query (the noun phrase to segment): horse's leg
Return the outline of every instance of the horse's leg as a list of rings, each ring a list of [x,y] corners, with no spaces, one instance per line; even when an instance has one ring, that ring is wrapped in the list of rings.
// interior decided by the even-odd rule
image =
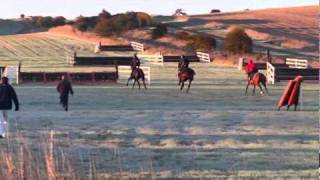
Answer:
[[[136,79],[134,79],[134,82],[132,88],[134,88],[136,81]]]
[[[147,89],[145,81],[145,78],[143,78],[142,81],[145,89]]]
[[[129,82],[131,79],[131,77],[129,77],[127,82],[126,86],[128,86]]]
[[[262,88],[260,82],[258,85],[260,89],[260,94],[264,94],[264,92]]]
[[[247,95],[247,91],[249,86],[249,80],[246,87],[245,95]]]
[[[141,88],[140,83],[138,78],[137,82],[139,87],[139,91],[141,89],[140,86]]]
[[[189,82],[189,84],[186,92],[188,93],[191,85],[192,79],[190,79]]]
[[[182,86],[181,84],[180,90],[182,91],[184,87],[184,81],[182,81]]]
[[[265,89],[267,94],[269,95],[269,93],[268,89],[266,85],[266,82],[264,82],[266,81],[262,82],[262,86],[263,85]]]

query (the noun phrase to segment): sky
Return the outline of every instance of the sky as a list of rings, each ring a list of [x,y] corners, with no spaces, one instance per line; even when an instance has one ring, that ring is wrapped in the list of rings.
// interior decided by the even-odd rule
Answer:
[[[318,5],[318,0],[1,0],[0,9],[0,18],[18,18],[22,13],[27,16],[32,15],[53,16],[57,16],[61,15],[66,17],[72,19],[80,15],[89,16],[97,15],[103,8],[113,14],[131,11],[141,11],[156,15],[171,15],[176,9],[181,8],[185,10],[189,14],[202,14],[210,12],[211,9],[219,9],[225,12],[228,11],[234,11],[246,9],[258,9],[282,7],[313,5]]]

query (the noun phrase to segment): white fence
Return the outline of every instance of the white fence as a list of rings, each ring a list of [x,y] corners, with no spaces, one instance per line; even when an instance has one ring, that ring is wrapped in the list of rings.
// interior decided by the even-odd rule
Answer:
[[[244,58],[239,58],[238,65],[238,70],[242,70],[243,68]]]
[[[201,62],[210,63],[211,62],[210,57],[210,55],[208,53],[198,52],[196,54],[198,58],[199,58]]]
[[[153,54],[139,54],[137,55],[139,59],[140,59],[143,64],[150,64],[163,65],[163,56],[159,54],[157,55],[158,54],[151,55]]]
[[[275,84],[275,68],[271,63],[267,62],[267,82],[271,84]]]
[[[131,74],[131,67],[129,66],[118,66],[118,70],[119,80],[125,80],[125,82],[127,81]],[[145,78],[148,84],[150,85],[151,81],[151,68],[146,66],[141,66],[140,68],[142,69],[145,75]]]
[[[132,48],[136,51],[143,52],[144,50],[144,45],[141,43],[135,42],[131,42],[131,44]]]
[[[19,84],[19,67],[17,66],[7,66],[4,71],[3,74],[3,76],[8,77],[11,84]]]
[[[308,61],[304,59],[299,59],[287,58],[286,60],[286,64],[291,68],[307,69],[308,67]]]

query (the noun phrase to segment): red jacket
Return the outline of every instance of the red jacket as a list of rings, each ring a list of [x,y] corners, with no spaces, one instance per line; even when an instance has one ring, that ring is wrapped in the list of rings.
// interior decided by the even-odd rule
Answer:
[[[256,65],[253,63],[248,63],[246,67],[246,72],[249,73],[256,69]]]

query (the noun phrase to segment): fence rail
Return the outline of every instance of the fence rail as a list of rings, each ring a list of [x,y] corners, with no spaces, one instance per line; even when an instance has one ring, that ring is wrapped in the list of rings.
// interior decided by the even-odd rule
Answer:
[[[138,54],[138,58],[142,61],[143,64],[150,64],[163,65],[164,59],[163,61],[163,56],[159,54],[160,55],[148,54]]]
[[[131,72],[131,67],[129,66],[118,66],[118,70],[119,80],[128,80],[129,76],[130,78]],[[151,68],[147,66],[141,66],[140,68],[142,69],[145,75],[145,79],[146,79],[148,84],[150,85],[151,81]]]
[[[144,52],[144,45],[141,43],[132,41],[131,44],[131,45],[133,49],[133,50],[141,52]]]
[[[275,68],[271,63],[267,62],[267,82],[271,84],[275,84]]]
[[[201,62],[210,63],[211,62],[210,55],[211,54],[201,52],[197,52],[196,54],[199,59]]]
[[[306,69],[308,68],[308,60],[303,59],[299,59],[287,58],[286,60],[286,64],[291,68],[295,68]]]

